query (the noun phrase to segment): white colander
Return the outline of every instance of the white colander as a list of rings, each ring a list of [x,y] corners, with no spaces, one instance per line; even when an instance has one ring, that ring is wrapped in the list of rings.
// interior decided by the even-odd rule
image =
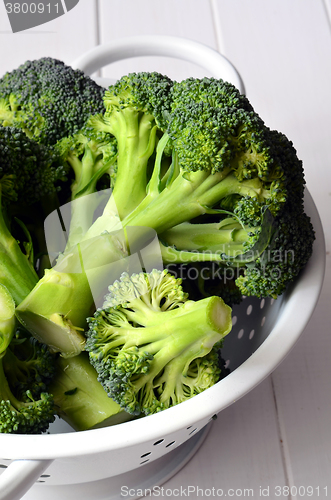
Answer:
[[[46,435],[14,435],[0,434],[0,500],[15,500],[23,497],[27,500],[68,500],[76,497],[82,500],[109,500],[121,498],[121,486],[134,489],[151,487],[162,484],[180,469],[196,451],[206,435],[214,415],[233,403],[252,389],[273,371],[289,352],[305,327],[316,305],[323,282],[325,263],[325,250],[322,226],[311,196],[306,190],[305,197],[306,211],[311,217],[316,233],[312,258],[295,283],[278,300],[247,298],[239,305],[233,308],[233,330],[226,338],[222,354],[232,372],[213,387],[188,401],[160,413],[107,428],[74,433],[63,421],[55,421]],[[128,38],[95,48],[76,61],[73,66],[91,74],[106,64],[126,58],[151,55],[173,57],[196,63],[214,76],[231,82],[244,92],[244,87],[240,76],[230,62],[214,50],[193,41],[171,37],[144,36],[136,38]]]

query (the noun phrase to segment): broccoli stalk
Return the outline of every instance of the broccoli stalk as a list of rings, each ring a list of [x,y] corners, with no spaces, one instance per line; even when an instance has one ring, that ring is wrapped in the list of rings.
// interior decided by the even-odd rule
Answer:
[[[26,297],[36,284],[38,281],[38,276],[30,262],[26,254],[23,253],[17,241],[12,235],[9,230],[3,216],[3,212],[0,207],[0,281],[10,292],[16,304],[19,304]],[[0,184],[0,205],[1,207],[2,187]]]
[[[6,350],[12,339],[14,331],[16,325],[15,312],[15,304],[13,298],[4,285],[0,284],[0,359]]]
[[[70,358],[58,357],[56,363],[56,372],[54,380],[49,389],[53,396],[57,413],[65,421],[76,431],[118,424],[131,419],[131,415],[122,410],[122,408],[109,397],[97,379],[96,372],[90,363],[87,353],[81,353],[80,355]]]
[[[90,326],[86,348],[89,353],[91,363],[98,373],[99,379],[107,392],[125,411],[134,415],[154,413],[184,401],[208,388],[218,381],[220,374],[215,346],[220,344],[225,335],[231,330],[231,309],[218,297],[210,297],[196,302],[189,300],[187,294],[183,293],[180,280],[165,272],[154,270],[150,273],[141,273],[130,276],[126,273],[122,275],[121,280],[110,287],[103,306],[90,321]]]

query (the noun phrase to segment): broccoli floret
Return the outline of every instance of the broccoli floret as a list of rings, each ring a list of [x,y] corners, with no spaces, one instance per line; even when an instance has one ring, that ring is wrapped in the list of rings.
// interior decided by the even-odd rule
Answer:
[[[57,191],[57,183],[64,178],[65,174],[64,168],[56,163],[57,154],[50,147],[39,144],[27,137],[20,129],[13,127],[4,127],[0,125],[0,179],[12,181],[11,190],[3,193],[11,202],[19,200],[26,205],[30,205]]]
[[[72,172],[74,176],[71,186],[71,199],[74,200],[81,196],[94,193],[97,189],[97,184],[103,176],[108,176],[108,187],[111,187],[115,174],[115,164],[117,156],[117,146],[115,138],[109,134],[102,132],[96,132],[88,126],[90,122],[87,122],[87,126],[83,129],[73,136],[64,138],[57,143],[55,147],[56,154],[64,164],[65,171],[69,174]]]
[[[184,292],[188,293],[189,297],[193,300],[199,300],[204,297],[217,296],[222,297],[223,301],[232,308],[235,304],[240,304],[243,299],[242,293],[236,284],[237,272],[230,268],[225,267],[217,262],[197,262],[188,264],[171,264],[167,266],[167,270],[175,277],[180,277],[182,280],[182,285]]]
[[[46,346],[40,343],[25,330],[21,328],[17,328],[15,335],[10,344],[3,359],[3,364],[7,379],[9,380],[12,391],[22,400],[26,399],[26,393],[29,392],[33,398],[38,398],[41,393],[47,392],[50,384],[54,378],[55,374],[55,359]]]
[[[65,173],[63,167],[55,163],[56,154],[49,148],[28,138],[23,131],[13,127],[6,127],[0,126],[0,263],[0,280],[9,290],[17,304],[21,302],[39,280],[34,268],[34,257],[32,239],[24,224],[20,223],[27,241],[20,244],[13,235],[13,228],[18,227],[16,217],[26,217],[32,206],[36,207],[38,202],[47,197],[51,197],[56,194],[57,182],[63,178]]]
[[[45,389],[51,375],[51,370],[43,348],[37,348],[35,342],[31,345],[32,349],[27,356],[21,343],[16,344],[14,335],[16,327],[15,316],[15,305],[6,288],[0,285],[0,337],[1,341],[0,348],[0,433],[38,434],[46,431],[55,418],[55,411],[53,398]],[[46,373],[43,375],[44,368]]]
[[[26,62],[11,72],[4,75],[0,81],[0,123],[6,126],[13,125],[24,130],[27,135],[44,144],[55,144],[59,139],[76,133],[83,127],[89,116],[103,111],[103,98],[104,90],[80,70],[75,70],[61,61],[49,57],[45,57],[40,59]]]
[[[220,372],[216,347],[231,329],[231,309],[218,297],[213,297],[196,302],[189,300],[187,294],[183,293],[180,280],[175,278],[165,271],[154,270],[150,273],[141,273],[130,276],[126,273],[110,287],[103,306],[90,321],[90,326],[86,348],[89,353],[91,363],[98,373],[99,379],[107,392],[124,410],[135,415],[155,413],[184,401],[212,386],[219,380]]]
[[[73,136],[64,138],[55,145],[55,151],[69,178],[71,178],[71,199],[74,203],[71,204],[71,211],[70,230],[66,247],[68,249],[80,241],[92,223],[93,219],[94,211],[97,207],[97,200],[94,204],[92,197],[86,198],[86,196],[96,193],[100,189],[105,189],[113,187],[116,171],[117,149],[117,144],[115,138],[107,133],[93,130],[87,121],[86,127]]]
[[[146,187],[149,177],[148,162],[155,149],[157,131],[164,126],[166,116],[169,111],[169,94],[172,84],[169,78],[158,73],[132,73],[123,77],[106,91],[104,101],[106,110],[103,116],[96,116],[90,122],[95,128],[112,134],[117,139],[118,151],[116,181],[113,194],[115,199],[117,210],[121,218],[128,214],[142,201],[146,194]]]
[[[0,360],[12,340],[14,333],[16,324],[15,315],[15,303],[11,295],[5,286],[0,283]]]

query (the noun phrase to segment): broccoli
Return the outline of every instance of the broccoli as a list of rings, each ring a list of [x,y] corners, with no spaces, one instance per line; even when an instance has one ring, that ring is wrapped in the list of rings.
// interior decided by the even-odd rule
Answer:
[[[231,329],[231,309],[218,297],[212,297],[195,302],[188,299],[188,295],[183,292],[180,279],[176,279],[166,271],[154,270],[150,273],[141,273],[130,276],[126,273],[122,274],[121,279],[110,286],[103,305],[89,321],[90,325],[86,349],[89,353],[91,363],[98,373],[99,379],[106,391],[125,411],[134,415],[152,414],[180,403],[203,391],[217,382],[220,376],[217,348]]]
[[[69,237],[66,246],[66,250],[82,239],[93,220],[94,209],[97,207],[92,201],[90,196],[87,200],[86,196],[97,192],[101,183],[101,189],[111,188],[113,184],[116,173],[117,147],[116,141],[114,137],[107,133],[95,131],[90,127],[88,121],[85,128],[73,136],[66,137],[57,142],[54,148],[56,157],[58,161],[63,167],[67,175],[71,180],[71,189],[70,198],[73,203],[71,203],[71,216]]]
[[[39,332],[41,340],[49,345],[48,331],[63,325],[63,334],[86,327],[86,320],[94,306],[88,276],[92,274],[94,287],[104,277],[105,265],[127,256],[129,252],[126,233],[130,227],[146,227],[158,233],[164,264],[188,264],[213,261],[235,273],[235,284],[241,294],[262,297],[276,297],[283,292],[304,266],[311,255],[314,236],[314,231],[303,207],[304,179],[302,163],[298,158],[293,145],[282,133],[269,129],[244,97],[233,85],[212,78],[190,79],[178,83],[156,73],[139,73],[125,76],[107,90],[104,97],[105,113],[91,116],[89,124],[95,131],[115,137],[117,146],[114,188],[102,214],[90,226],[83,237],[80,228],[69,232],[69,240],[77,242],[45,276],[17,309],[17,315],[33,333]],[[66,352],[60,331],[52,339],[52,348],[70,356],[70,349]],[[71,269],[82,269],[74,274]]]
[[[76,133],[81,129],[91,114],[103,112],[103,98],[104,90],[80,70],[76,70],[66,65],[61,61],[48,57],[40,59],[26,62],[11,72],[4,75],[0,81],[0,123],[17,127],[23,129],[27,135],[39,142],[50,145],[55,143],[62,138]]]
[[[65,178],[65,169],[56,162],[57,156],[51,147],[39,144],[27,137],[20,129],[13,127],[5,127],[0,125],[0,179],[12,181],[12,191],[6,195],[11,198],[11,202],[19,202],[25,206],[31,205],[45,197],[57,192],[58,188],[58,183]]]
[[[224,267],[217,262],[197,262],[186,264],[170,264],[165,268],[175,277],[181,277],[183,290],[190,295],[191,300],[200,300],[201,298],[208,297],[215,295],[222,297],[223,301],[231,307],[242,302],[243,296],[240,290],[236,284],[236,274],[233,269]]]
[[[4,286],[0,284],[0,309],[1,313],[0,326],[0,427],[0,433],[38,434],[46,431],[55,418],[55,410],[53,398],[47,391],[47,386],[53,374],[52,358],[45,356],[45,347],[38,346],[34,339],[29,345],[25,345],[26,339],[16,335],[15,304],[8,291]]]
[[[24,216],[31,206],[48,195],[52,195],[56,190],[56,182],[63,177],[63,169],[59,166],[54,166],[54,154],[46,147],[36,143],[25,135],[23,131],[12,127],[0,127],[0,283],[6,286],[17,304],[25,298],[38,281],[38,276],[34,268],[34,257],[31,237],[22,222],[23,231],[27,241],[21,245],[12,234],[12,230],[19,225],[16,220],[19,214]]]
[[[78,431],[113,425],[127,421],[132,419],[132,415],[126,412],[112,399],[107,394],[98,380],[96,371],[89,362],[89,358],[87,353],[83,352],[80,355],[69,358],[64,358],[60,356],[56,358],[56,369],[54,378],[49,389],[53,396],[57,415],[67,422],[74,430]]]
[[[123,77],[105,92],[104,101],[106,111],[102,116],[98,115],[91,119],[91,125],[97,129],[111,134],[116,138],[118,150],[116,180],[113,194],[119,216],[122,218],[131,212],[146,196],[146,187],[149,177],[149,160],[155,149],[157,129],[165,124],[165,116],[169,110],[169,94],[172,84],[171,80],[167,77],[155,72],[147,73],[132,74]]]
[[[7,289],[4,285],[0,283],[0,306],[1,304],[0,313],[0,358],[1,358],[9,345],[13,337],[15,329],[16,324],[15,315],[15,303],[11,295]]]

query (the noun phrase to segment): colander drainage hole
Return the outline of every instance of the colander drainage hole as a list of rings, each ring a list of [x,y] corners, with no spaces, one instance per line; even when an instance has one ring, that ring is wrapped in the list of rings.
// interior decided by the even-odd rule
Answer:
[[[240,339],[243,337],[244,333],[244,329],[240,329],[237,336],[239,340]]]
[[[46,474],[43,475],[42,476],[41,474],[40,479],[39,479],[35,482],[40,483],[44,483],[46,482],[45,479],[50,477],[50,475]]]
[[[154,446],[161,444],[163,441],[164,443],[164,439],[161,439],[157,441],[154,443]]]
[[[253,307],[251,304],[247,307],[246,314],[249,315],[250,315],[253,309]]]
[[[195,428],[188,434],[191,435],[197,431],[197,428]]]
[[[0,468],[7,468],[8,466],[4,464],[0,464]]]
[[[147,452],[143,454],[143,456],[142,454],[140,458],[144,458],[149,456],[150,454],[151,456],[151,452]],[[140,462],[140,466],[141,465],[148,462],[149,460],[149,458],[147,458],[147,459]]]
[[[166,445],[166,449],[167,448],[173,445],[173,443],[174,445],[176,441],[173,441],[169,443]]]
[[[252,329],[249,334],[249,338],[250,340],[254,337],[255,331],[256,330]]]

